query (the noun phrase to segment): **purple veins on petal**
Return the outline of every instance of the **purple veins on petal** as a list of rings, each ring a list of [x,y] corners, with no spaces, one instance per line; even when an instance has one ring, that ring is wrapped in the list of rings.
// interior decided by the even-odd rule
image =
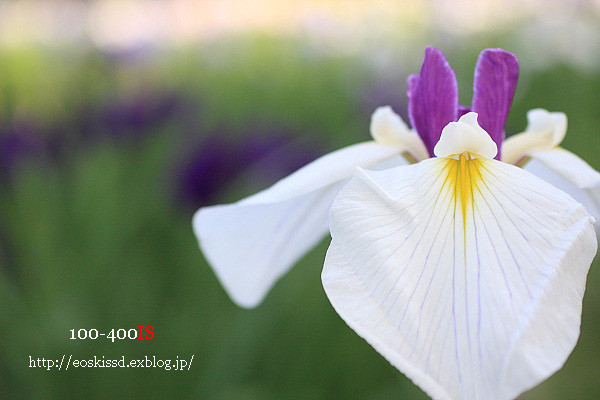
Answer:
[[[474,92],[472,106],[473,111],[478,113],[478,121],[481,127],[488,132],[497,145],[499,150],[505,135],[504,128],[514,95],[519,75],[519,65],[516,56],[511,53],[501,49],[486,49],[480,55],[477,63],[474,80]],[[495,159],[500,159],[501,155],[499,151]]]
[[[458,108],[458,88],[455,74],[441,51],[433,47],[427,47],[425,57],[419,76],[413,75],[408,80],[409,114],[412,125],[423,141],[429,153],[433,157],[433,149],[440,137],[443,128],[449,123],[457,120]]]

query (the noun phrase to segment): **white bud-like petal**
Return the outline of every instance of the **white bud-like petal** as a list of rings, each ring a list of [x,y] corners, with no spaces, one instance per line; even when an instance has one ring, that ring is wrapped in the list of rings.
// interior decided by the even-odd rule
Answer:
[[[457,159],[461,153],[470,153],[472,158],[494,158],[497,154],[497,146],[488,133],[480,127],[477,121],[477,113],[469,112],[461,117],[459,121],[449,123],[442,131],[440,139],[434,149],[434,154],[438,157],[449,157]]]
[[[516,163],[523,158],[536,152],[551,150],[560,144],[566,135],[567,125],[567,118],[565,114],[561,112],[550,112],[544,109],[534,109],[527,112],[528,124],[526,130],[520,134],[514,135],[506,139],[502,145],[502,161],[512,164]]]
[[[370,127],[371,134],[375,141],[380,144],[399,148],[403,151],[407,151],[419,161],[430,157],[424,144],[416,132],[409,129],[406,124],[399,115],[394,112],[390,106],[378,107],[372,115]]]

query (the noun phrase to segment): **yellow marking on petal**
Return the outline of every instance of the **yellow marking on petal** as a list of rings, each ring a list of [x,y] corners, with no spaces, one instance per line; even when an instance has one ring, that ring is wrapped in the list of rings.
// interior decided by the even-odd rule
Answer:
[[[448,162],[445,168],[449,180],[453,186],[456,205],[460,202],[462,211],[464,228],[466,232],[467,208],[472,205],[475,189],[481,179],[481,173],[480,169],[481,163],[481,158],[473,158],[470,153],[464,153],[459,155],[458,159],[448,158]]]

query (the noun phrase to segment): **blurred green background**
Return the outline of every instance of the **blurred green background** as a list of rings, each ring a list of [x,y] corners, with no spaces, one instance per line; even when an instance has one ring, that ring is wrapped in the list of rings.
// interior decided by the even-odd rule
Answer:
[[[418,71],[426,44],[441,47],[458,75],[461,103],[470,104],[473,71],[479,51],[487,47],[503,47],[516,53],[521,62],[521,77],[507,126],[508,134],[524,130],[527,110],[537,107],[568,113],[569,131],[563,145],[600,170],[600,45],[600,5],[596,2],[546,2],[482,1],[478,5],[438,1],[305,1],[273,3],[266,1],[163,1],[98,1],[0,2],[0,399],[134,398],[259,399],[422,399],[428,398],[344,324],[330,306],[319,279],[328,239],[309,254],[278,284],[259,308],[249,311],[237,308],[227,297],[200,252],[191,229],[191,215],[199,206],[235,201],[265,187],[317,157],[340,147],[368,139],[369,116],[378,105],[390,105],[406,119],[406,77]],[[595,262],[589,275],[580,342],[562,370],[520,399],[597,399],[600,376],[600,264]],[[61,359],[63,353],[76,359],[156,356],[165,359],[195,357],[190,371],[124,368],[74,368],[64,371],[29,368],[29,358]],[[127,329],[153,324],[155,336],[153,340],[70,340],[70,329]]]

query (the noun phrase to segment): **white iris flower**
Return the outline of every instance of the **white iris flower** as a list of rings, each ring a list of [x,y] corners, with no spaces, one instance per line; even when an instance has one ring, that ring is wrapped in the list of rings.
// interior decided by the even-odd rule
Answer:
[[[338,314],[382,355],[434,399],[473,400],[511,400],[560,369],[577,342],[586,277],[597,248],[594,224],[600,212],[600,174],[571,152],[558,147],[566,132],[566,115],[538,109],[530,111],[527,130],[504,141],[504,126],[516,85],[519,65],[513,55],[500,49],[484,50],[477,64],[473,104],[470,108],[459,106],[454,73],[439,50],[428,47],[420,75],[409,78],[409,110],[413,131],[389,107],[377,109],[370,124],[373,141],[351,146],[321,157],[273,186],[237,203],[201,208],[194,217],[193,226],[203,251],[231,298],[242,307],[258,306],[275,281],[330,231],[332,238],[321,277],[326,293]]]

